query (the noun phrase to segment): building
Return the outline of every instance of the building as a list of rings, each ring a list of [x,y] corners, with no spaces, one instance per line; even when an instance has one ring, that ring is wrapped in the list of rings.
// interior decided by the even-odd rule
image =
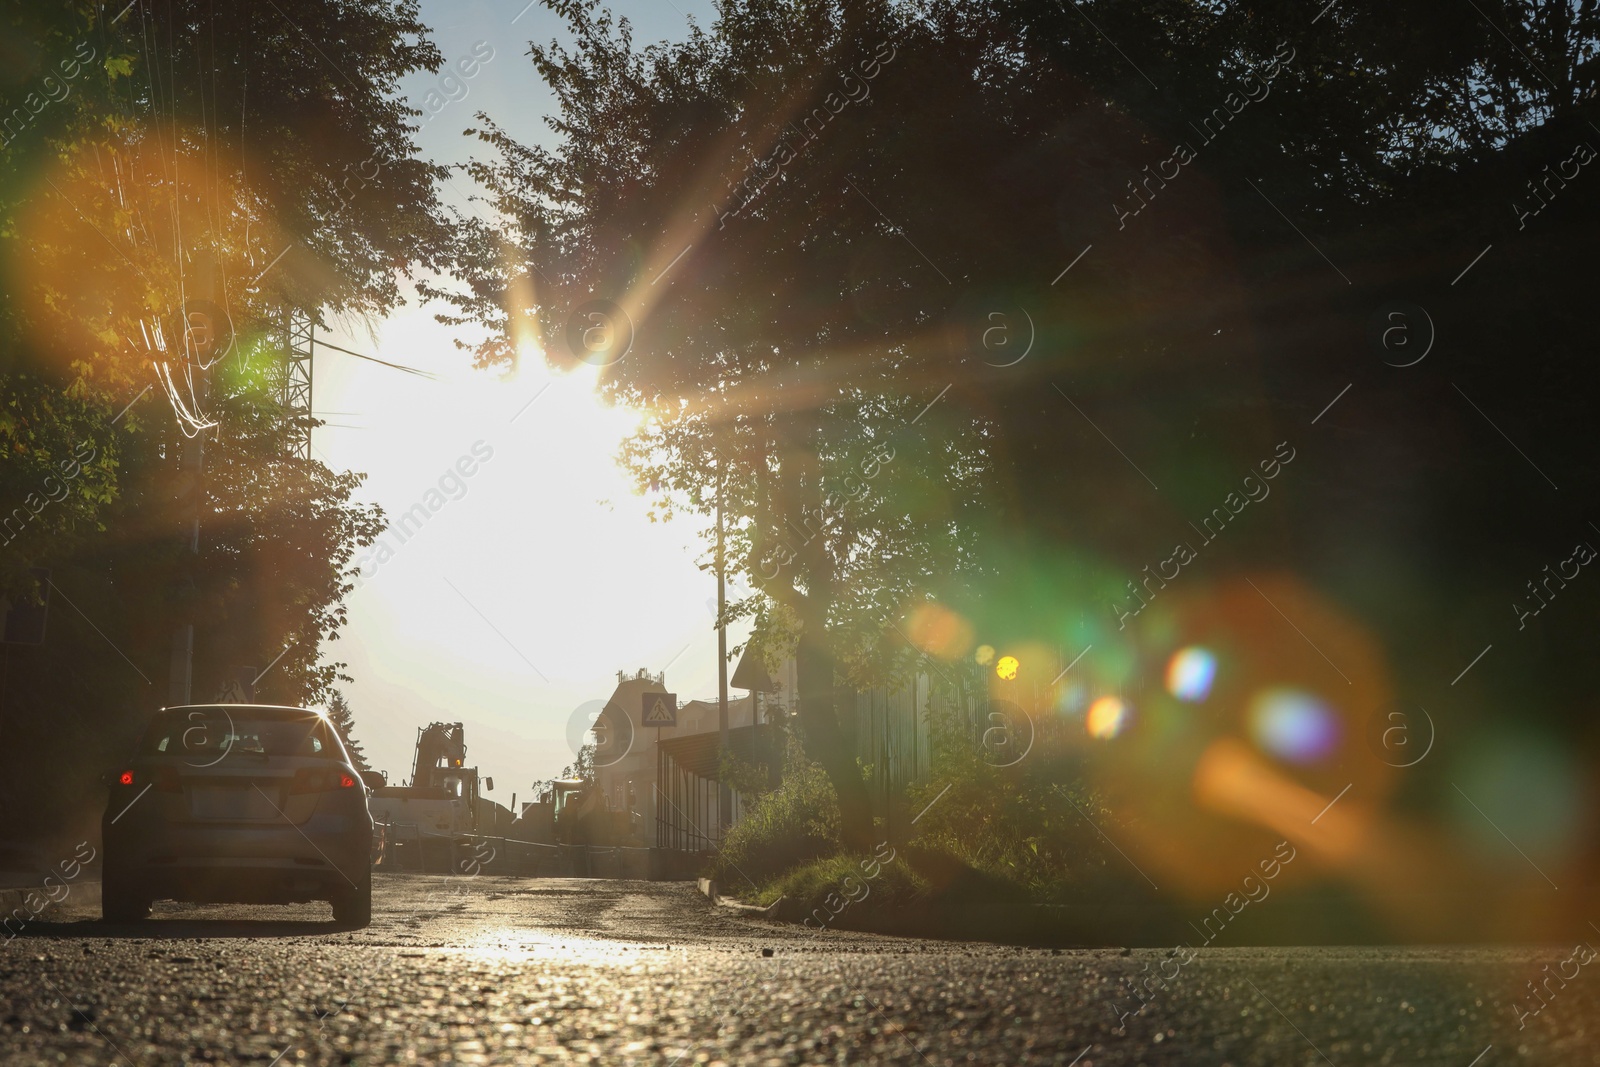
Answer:
[[[610,811],[628,811],[632,844],[699,851],[714,848],[720,840],[720,755],[717,701],[694,699],[679,704],[676,727],[653,728],[641,726],[646,694],[667,692],[664,676],[640,669],[634,673],[618,672],[617,686],[596,723],[595,779]],[[889,829],[908,816],[901,808],[907,786],[925,776],[932,757],[931,705],[945,706],[932,696],[930,676],[918,673],[902,686],[864,690],[842,700],[839,709],[858,759],[872,773],[868,791],[875,814]],[[729,704],[729,749],[754,765],[768,767],[770,784],[776,786],[782,763],[781,738],[770,726],[774,711],[788,707],[797,681],[794,659],[787,657],[772,676],[742,660],[733,676]],[[736,822],[743,811],[743,798],[734,795],[730,816]]]
[[[646,694],[666,693],[664,673],[653,674],[641,667],[633,675],[619,670],[616,687],[596,722],[595,779],[609,810],[630,812],[630,829],[639,844],[654,845],[658,812],[656,808],[661,756],[658,743],[720,733],[717,701],[694,699],[679,703],[676,726],[655,728],[641,725]],[[729,730],[743,728],[747,739],[752,735],[748,728],[764,719],[774,694],[751,693],[737,698],[729,697]],[[715,805],[708,811],[677,813],[715,836]]]

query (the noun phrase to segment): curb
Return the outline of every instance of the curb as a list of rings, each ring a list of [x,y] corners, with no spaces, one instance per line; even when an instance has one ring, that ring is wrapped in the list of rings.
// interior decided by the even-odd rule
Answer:
[[[787,897],[781,897],[771,905],[764,907],[742,903],[733,898],[721,896],[718,892],[715,880],[700,877],[697,882],[697,891],[715,905],[749,917],[777,920],[779,911],[787,902]]]

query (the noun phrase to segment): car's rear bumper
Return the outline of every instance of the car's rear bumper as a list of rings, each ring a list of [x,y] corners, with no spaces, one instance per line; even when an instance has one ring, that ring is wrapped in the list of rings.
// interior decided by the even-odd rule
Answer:
[[[324,899],[359,886],[369,873],[372,830],[370,822],[339,816],[315,816],[302,825],[245,826],[237,824],[180,823],[131,828],[121,833],[116,826],[105,825],[105,863],[152,898],[207,902],[289,902]]]
[[[142,891],[148,898],[210,903],[256,903],[271,904],[326,900],[357,889],[362,882],[366,860],[363,856],[361,868],[308,863],[248,861],[194,861],[147,865],[136,874]]]

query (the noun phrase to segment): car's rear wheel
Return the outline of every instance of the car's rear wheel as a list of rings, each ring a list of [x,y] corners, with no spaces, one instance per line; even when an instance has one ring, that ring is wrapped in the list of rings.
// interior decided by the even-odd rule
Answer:
[[[136,922],[148,917],[152,903],[152,899],[147,889],[118,863],[113,862],[108,856],[102,872],[102,915],[104,920],[110,922]]]
[[[331,900],[334,921],[342,925],[357,927],[364,927],[370,924],[372,908],[372,882],[370,866],[357,878],[355,886],[347,886],[341,891],[336,893]]]

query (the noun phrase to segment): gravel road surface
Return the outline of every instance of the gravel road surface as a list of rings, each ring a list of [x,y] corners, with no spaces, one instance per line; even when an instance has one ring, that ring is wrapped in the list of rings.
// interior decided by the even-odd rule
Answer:
[[[1160,950],[1055,950],[897,939],[768,923],[711,906],[686,883],[378,875],[372,926],[356,932],[332,926],[325,904],[285,907],[159,905],[147,923],[108,927],[87,902],[0,945],[0,1062],[7,1064],[340,1064],[433,1063],[758,1064],[1066,1064],[1406,1065],[1600,1064],[1600,966],[1577,962],[1571,946],[1395,948],[1209,948],[1188,959]],[[1141,1014],[1132,986],[1143,982],[1148,1000]],[[1600,933],[1585,929],[1573,938],[1600,944]]]

